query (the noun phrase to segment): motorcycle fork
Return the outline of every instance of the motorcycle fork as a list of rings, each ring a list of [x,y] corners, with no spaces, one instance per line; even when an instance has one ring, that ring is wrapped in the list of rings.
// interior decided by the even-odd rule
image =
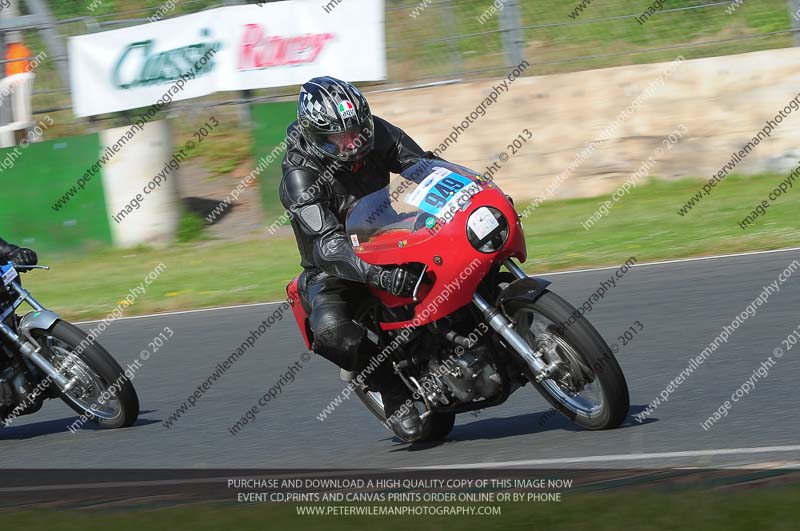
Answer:
[[[547,365],[535,354],[537,354],[518,332],[514,329],[515,323],[504,314],[501,309],[496,308],[488,303],[483,296],[476,292],[473,296],[473,302],[482,313],[487,324],[496,331],[499,336],[533,368],[537,383],[553,376],[559,369],[559,364],[555,361]],[[519,279],[527,278],[527,274],[510,258],[502,262],[513,275]]]
[[[79,381],[77,376],[68,381],[41,353],[41,346],[34,343],[32,339],[22,337],[13,329],[5,323],[5,319],[10,315],[24,302],[31,306],[35,311],[47,311],[35,298],[15,280],[10,286],[17,292],[18,297],[0,317],[0,332],[6,337],[22,356],[31,362],[40,369],[61,389],[65,392],[70,391]]]

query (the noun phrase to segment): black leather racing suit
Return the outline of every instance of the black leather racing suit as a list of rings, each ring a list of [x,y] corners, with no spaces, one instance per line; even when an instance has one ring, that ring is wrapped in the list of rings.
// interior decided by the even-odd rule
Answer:
[[[299,287],[303,302],[310,313],[310,323],[314,336],[313,350],[345,370],[359,370],[375,352],[375,344],[366,338],[366,330],[353,320],[353,303],[364,296],[365,286],[378,269],[362,260],[356,255],[344,228],[346,215],[355,201],[388,185],[390,181],[390,172],[398,173],[422,158],[436,158],[431,152],[426,152],[400,129],[381,118],[374,117],[374,148],[361,163],[354,164],[323,161],[316,157],[299,134],[297,121],[290,125],[287,131],[288,147],[282,164],[283,176],[280,186],[280,197],[284,206],[291,214],[291,222],[305,272],[301,275]]]

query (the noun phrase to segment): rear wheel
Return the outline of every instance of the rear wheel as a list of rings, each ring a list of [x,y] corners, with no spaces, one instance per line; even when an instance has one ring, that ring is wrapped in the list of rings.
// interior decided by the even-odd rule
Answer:
[[[61,397],[74,411],[105,428],[119,428],[132,426],[139,414],[139,401],[133,386],[123,370],[109,353],[100,344],[90,342],[87,335],[80,329],[62,320],[58,320],[49,330],[36,330],[33,335],[42,348],[42,354],[69,380],[77,377],[77,383],[69,392],[61,392]],[[81,350],[79,347],[82,343],[87,346]]]
[[[541,297],[532,303],[528,301],[513,301],[506,303],[505,310],[514,323],[515,329],[545,365],[557,361],[559,368],[553,376],[537,383],[532,367],[525,361],[524,366],[527,377],[537,389],[554,408],[582,427],[591,430],[618,428],[629,412],[629,394],[626,381],[612,350],[594,327],[567,302],[549,290],[545,290]]]

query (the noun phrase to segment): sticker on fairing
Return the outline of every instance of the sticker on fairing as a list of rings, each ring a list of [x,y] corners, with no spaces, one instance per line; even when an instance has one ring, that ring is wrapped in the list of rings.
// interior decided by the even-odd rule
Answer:
[[[468,222],[468,226],[475,234],[478,239],[482,240],[498,227],[501,225],[488,208],[484,207],[480,207],[471,215]]]
[[[463,206],[467,200],[482,189],[470,179],[442,167],[435,167],[433,171],[418,185],[416,189],[403,199],[406,203],[422,210],[436,217],[454,204],[458,206]]]
[[[12,265],[8,264],[6,265],[0,266],[0,272],[2,272],[2,277],[3,285],[7,286],[17,278],[18,274],[15,268]]]

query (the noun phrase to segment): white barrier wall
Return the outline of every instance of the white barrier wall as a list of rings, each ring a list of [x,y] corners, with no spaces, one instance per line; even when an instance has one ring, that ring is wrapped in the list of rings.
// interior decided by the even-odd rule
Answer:
[[[175,172],[169,166],[173,151],[171,130],[167,120],[146,123],[141,131],[131,134],[131,128],[127,126],[106,130],[100,133],[101,152],[100,158],[109,157],[103,166],[102,176],[105,198],[114,245],[120,247],[129,247],[141,244],[160,246],[169,244],[176,236],[181,210],[175,179]]]

